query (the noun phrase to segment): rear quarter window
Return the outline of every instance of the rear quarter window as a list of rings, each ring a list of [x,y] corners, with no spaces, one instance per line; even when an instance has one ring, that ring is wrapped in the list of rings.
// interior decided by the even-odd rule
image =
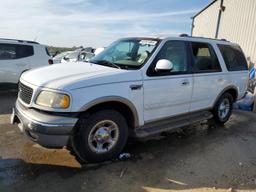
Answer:
[[[228,71],[235,71],[248,70],[248,67],[247,62],[241,48],[239,46],[231,45],[221,45],[219,44],[218,46],[219,48],[226,65]]]

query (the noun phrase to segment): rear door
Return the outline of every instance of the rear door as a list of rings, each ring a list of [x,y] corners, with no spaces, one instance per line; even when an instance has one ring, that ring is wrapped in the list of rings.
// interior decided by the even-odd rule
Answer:
[[[212,44],[201,42],[192,42],[190,43],[193,67],[193,71],[194,83],[191,102],[190,111],[195,111],[203,109],[210,108],[220,92],[225,88],[226,84],[226,80],[224,74],[222,73],[222,69],[218,58]]]
[[[26,45],[14,44],[0,43],[0,82],[3,83],[17,83],[22,72],[30,68],[30,58],[34,53],[33,46]]]
[[[144,81],[143,85],[144,91],[144,119],[146,123],[152,121],[158,120],[185,113],[189,111],[190,104],[193,84],[193,79],[192,75],[190,71],[190,60],[188,54],[188,47],[186,42],[182,41],[167,41],[163,46],[150,66],[146,73],[144,77]],[[155,71],[156,62],[162,59],[166,59],[172,62],[174,66],[172,71]]]
[[[238,87],[239,94],[238,92],[238,99],[240,99],[244,95],[247,90],[248,74],[248,65],[245,57],[241,48],[237,45],[231,45],[219,44],[218,46],[226,66],[228,72],[227,75],[228,84],[236,85],[234,86]]]

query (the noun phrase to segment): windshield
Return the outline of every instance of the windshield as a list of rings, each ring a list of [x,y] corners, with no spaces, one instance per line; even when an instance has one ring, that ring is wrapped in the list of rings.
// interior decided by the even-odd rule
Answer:
[[[156,48],[159,40],[155,39],[154,39],[153,39],[131,38],[133,39],[126,39],[117,41],[112,44],[103,51],[91,59],[90,62],[102,65],[106,65],[111,67],[115,67],[125,69],[138,69],[142,67],[150,57]]]

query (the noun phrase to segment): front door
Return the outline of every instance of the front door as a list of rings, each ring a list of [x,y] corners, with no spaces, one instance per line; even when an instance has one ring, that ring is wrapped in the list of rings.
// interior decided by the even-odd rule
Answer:
[[[144,89],[144,119],[145,123],[170,117],[189,112],[192,91],[193,83],[193,77],[190,71],[190,66],[188,52],[188,47],[186,42],[180,41],[167,41],[163,46],[150,66],[146,73],[144,77],[144,81],[143,85]],[[172,62],[173,66],[173,69],[169,71],[155,71],[156,62],[162,59],[166,59]]]

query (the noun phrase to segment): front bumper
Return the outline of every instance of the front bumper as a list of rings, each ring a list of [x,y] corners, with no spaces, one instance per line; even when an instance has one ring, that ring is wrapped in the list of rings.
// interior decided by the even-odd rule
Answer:
[[[27,136],[33,141],[45,147],[50,148],[62,148],[68,144],[69,138],[76,123],[78,119],[74,117],[58,116],[37,111],[33,109],[29,109],[25,107],[17,101],[15,105],[11,119],[11,123],[13,124],[17,123],[20,130],[23,133]]]

